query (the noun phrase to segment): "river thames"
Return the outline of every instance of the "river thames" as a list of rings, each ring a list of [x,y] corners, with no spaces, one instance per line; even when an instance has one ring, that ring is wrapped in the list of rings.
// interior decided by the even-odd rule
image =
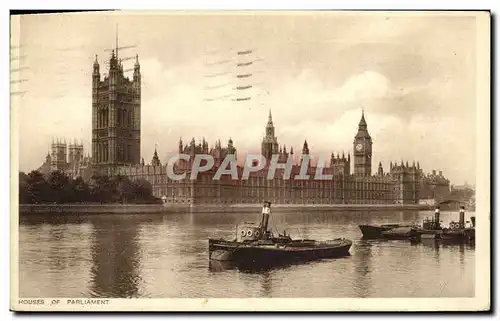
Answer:
[[[432,216],[433,212],[335,212],[281,213],[275,210],[271,216],[270,224],[282,232],[284,228],[294,238],[327,239],[346,237],[353,241],[349,257],[311,262],[258,271],[240,271],[236,268],[210,263],[208,256],[208,237],[235,238],[235,225],[246,221],[259,222],[261,209],[256,209],[256,213],[210,213],[109,215],[36,215],[21,217],[19,240],[19,293],[21,298],[46,297],[167,298],[316,297],[356,298],[435,297],[473,297],[475,293],[475,251],[473,245],[453,245],[427,240],[415,244],[405,241],[362,240],[358,224],[402,222],[420,224],[423,218]],[[451,220],[458,220],[458,213],[442,212],[441,219],[446,227]],[[466,213],[467,221],[471,213]]]

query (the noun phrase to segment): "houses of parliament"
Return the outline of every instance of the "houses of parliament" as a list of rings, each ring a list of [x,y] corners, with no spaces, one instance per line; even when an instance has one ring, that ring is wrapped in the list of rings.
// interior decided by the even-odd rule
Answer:
[[[269,162],[272,156],[278,154],[278,163],[286,163],[290,157],[293,161],[291,179],[283,179],[283,169],[277,169],[273,179],[267,179],[269,167],[250,173],[249,179],[241,179],[243,167],[238,166],[238,179],[232,179],[230,175],[222,175],[219,181],[212,178],[227,154],[238,154],[232,138],[225,145],[219,140],[211,148],[205,139],[197,144],[194,139],[188,142],[179,140],[177,153],[190,155],[189,161],[177,161],[173,171],[187,173],[184,180],[171,180],[167,174],[167,165],[161,163],[156,148],[148,165],[140,155],[141,145],[141,76],[139,59],[137,55],[132,79],[125,77],[122,63],[118,56],[118,51],[113,51],[110,58],[108,74],[102,78],[97,56],[92,67],[92,155],[85,155],[82,144],[54,140],[50,151],[39,170],[46,175],[53,171],[62,171],[74,178],[79,176],[88,181],[97,175],[124,175],[133,180],[146,180],[151,184],[153,195],[170,204],[246,204],[270,201],[276,204],[418,204],[423,200],[439,201],[449,195],[450,182],[440,173],[425,174],[418,162],[391,163],[387,172],[379,162],[376,172],[372,173],[372,160],[373,142],[368,130],[368,126],[363,111],[353,141],[352,154],[331,154],[330,163],[323,169],[323,174],[331,174],[333,179],[323,180],[313,179],[318,167],[310,164],[307,169],[308,179],[294,179],[295,175],[299,174],[303,155],[311,155],[308,144],[305,140],[301,151],[297,156],[291,147],[289,152],[285,146],[281,147],[276,136],[271,111],[269,113],[261,146],[261,153]],[[214,159],[214,167],[208,171],[199,173],[196,179],[190,179],[192,161],[197,154],[211,155]]]

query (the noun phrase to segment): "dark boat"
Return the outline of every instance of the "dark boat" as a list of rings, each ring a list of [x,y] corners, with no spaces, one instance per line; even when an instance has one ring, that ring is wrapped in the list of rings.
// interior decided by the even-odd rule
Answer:
[[[330,258],[340,257],[349,255],[349,250],[352,245],[352,241],[342,238],[338,238],[324,241],[320,241],[305,239],[292,239],[285,231],[283,235],[274,235],[268,227],[271,202],[266,202],[263,209],[262,220],[258,226],[251,223],[246,223],[239,227],[236,227],[237,232],[237,236],[235,240],[213,239],[209,239],[209,254],[211,260],[228,261],[232,261],[241,264],[265,265]]]
[[[418,230],[414,227],[399,227],[392,229],[388,230],[381,233],[381,237],[385,239],[392,240],[399,240],[418,239],[420,235]]]
[[[443,240],[455,242],[475,242],[475,217],[471,217],[471,226],[466,226],[465,217],[465,210],[463,206],[461,206],[460,211],[459,218],[458,222],[451,221],[448,228],[444,229],[441,233],[441,237]]]
[[[396,228],[408,227],[412,227],[410,225],[396,224],[382,224],[380,225],[359,225],[359,227],[363,235],[363,238],[367,239],[382,238],[382,233]]]
[[[459,242],[474,242],[475,240],[475,229],[471,228],[467,228],[465,229],[447,229],[442,232],[441,236],[442,240],[448,241]]]
[[[441,225],[440,216],[440,210],[438,205],[435,210],[434,218],[427,218],[423,220],[422,226],[418,231],[419,234],[421,239],[440,239],[443,228]]]

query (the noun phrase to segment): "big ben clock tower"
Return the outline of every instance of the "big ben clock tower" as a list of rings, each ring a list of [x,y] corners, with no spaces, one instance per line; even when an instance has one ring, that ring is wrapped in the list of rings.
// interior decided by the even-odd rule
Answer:
[[[368,132],[367,128],[367,124],[364,117],[364,112],[363,110],[361,119],[358,126],[358,131],[354,139],[353,145],[354,165],[354,174],[362,176],[371,176],[372,145],[372,141],[371,137]]]

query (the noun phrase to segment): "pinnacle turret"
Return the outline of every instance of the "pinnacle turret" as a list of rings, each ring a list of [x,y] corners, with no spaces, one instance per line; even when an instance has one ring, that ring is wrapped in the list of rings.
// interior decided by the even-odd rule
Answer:
[[[356,138],[364,138],[369,139],[371,138],[368,132],[367,125],[367,123],[365,119],[364,110],[362,111],[362,115],[358,125],[358,131],[355,137]]]
[[[305,140],[303,145],[302,154],[309,154],[309,150],[307,140]]]

